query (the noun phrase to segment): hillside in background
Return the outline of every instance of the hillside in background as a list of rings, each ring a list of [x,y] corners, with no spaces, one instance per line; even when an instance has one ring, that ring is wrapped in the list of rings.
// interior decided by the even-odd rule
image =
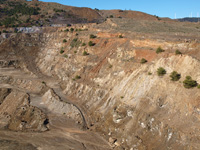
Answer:
[[[103,18],[100,16],[98,12],[89,8],[81,8],[66,6],[56,3],[48,3],[37,1],[25,1],[21,0],[17,1],[13,0],[1,0],[0,3],[0,21],[0,25],[3,26],[8,27],[29,26],[39,26],[55,24],[59,24],[78,23],[101,22]]]
[[[165,20],[169,21],[170,19],[159,18],[158,16],[154,16],[144,13],[136,11],[118,10],[102,10],[86,8],[75,7],[62,5],[57,3],[49,3],[38,1],[15,0],[0,0],[0,26],[5,27],[19,27],[24,26],[28,27],[33,26],[49,26],[57,24],[91,23],[100,23],[104,22],[107,18],[127,18],[143,20],[152,20],[156,21]]]

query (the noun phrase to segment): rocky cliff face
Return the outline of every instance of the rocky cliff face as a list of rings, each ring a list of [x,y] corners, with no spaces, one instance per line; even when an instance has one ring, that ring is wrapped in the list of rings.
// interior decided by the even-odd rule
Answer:
[[[199,149],[199,103],[200,93],[198,88],[185,89],[183,85],[186,76],[190,76],[200,84],[200,65],[198,53],[199,43],[199,39],[187,42],[184,37],[176,37],[180,40],[174,40],[174,37],[169,35],[166,39],[160,38],[160,35],[154,34],[146,34],[122,32],[102,32],[100,27],[93,28],[91,24],[88,31],[66,32],[62,32],[67,28],[58,28],[57,32],[48,32],[40,34],[25,34],[8,39],[4,42],[11,42],[16,44],[20,51],[13,49],[13,53],[17,52],[18,59],[25,64],[22,68],[28,73],[38,77],[46,86],[38,89],[35,93],[42,95],[42,102],[48,111],[61,115],[65,115],[73,119],[82,124],[85,122],[87,127],[102,134],[110,143],[114,149],[125,149],[129,150],[138,149]],[[28,94],[11,92],[6,98],[0,106],[2,114],[5,112],[11,116],[7,118],[4,114],[3,125],[15,130],[29,129],[31,124],[34,128],[43,130],[45,117],[36,113],[43,114],[38,110],[32,114],[34,108],[29,105],[28,100]],[[7,110],[7,105],[2,105],[7,101],[11,101],[8,97],[14,97],[14,93],[19,100],[12,104],[15,109],[11,111]],[[170,74],[173,70],[181,74],[181,79],[175,82],[170,80]],[[164,67],[167,73],[163,76],[157,76],[157,69],[160,67]],[[154,51],[160,46],[166,51],[157,55]],[[4,97],[8,94],[9,90],[0,90],[3,94],[0,98]],[[176,48],[182,51],[183,55],[175,55]],[[148,59],[147,63],[141,65],[140,60],[143,58]],[[91,33],[98,36],[93,39],[88,38]],[[25,42],[16,43],[20,38],[25,39]],[[96,44],[93,46],[88,46],[89,40]],[[34,118],[36,121],[34,125],[28,118]],[[82,26],[76,25],[75,29],[79,30]],[[21,124],[23,117],[27,124]],[[5,54],[5,50],[1,49],[2,54]],[[68,42],[62,42],[64,38]],[[15,111],[17,115],[12,116]],[[30,84],[35,85],[36,81]],[[123,34],[123,38],[118,37]],[[34,40],[36,45],[32,45]],[[26,110],[21,110],[22,106]],[[18,115],[24,111],[23,115]],[[25,85],[23,88],[28,89]]]

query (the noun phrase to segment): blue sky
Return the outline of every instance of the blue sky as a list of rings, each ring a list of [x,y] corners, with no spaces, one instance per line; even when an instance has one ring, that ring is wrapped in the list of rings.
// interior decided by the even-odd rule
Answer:
[[[193,16],[191,17],[195,17],[200,16],[200,0],[42,0],[40,1],[49,2],[55,2],[67,5],[81,7],[86,7],[102,9],[113,9],[132,10],[141,11],[149,14],[156,15],[162,17],[166,17],[175,18],[175,13],[177,18],[188,17]]]

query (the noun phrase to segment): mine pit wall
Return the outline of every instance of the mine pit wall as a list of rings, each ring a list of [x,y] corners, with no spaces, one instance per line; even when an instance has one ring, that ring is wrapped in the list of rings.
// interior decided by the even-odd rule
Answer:
[[[199,61],[189,56],[176,56],[173,54],[163,54],[163,58],[155,57],[147,64],[141,65],[135,61],[130,62],[129,58],[134,57],[137,61],[137,56],[134,51],[136,49],[144,43],[148,42],[147,47],[156,48],[154,41],[134,41],[124,40],[124,43],[128,44],[127,49],[122,47],[123,43],[116,44],[120,39],[113,39],[113,42],[103,46],[97,44],[95,48],[89,47],[85,48],[92,54],[88,56],[82,56],[83,47],[71,49],[69,45],[66,45],[65,51],[69,53],[68,58],[63,57],[63,55],[59,54],[60,49],[63,45],[62,40],[67,37],[69,41],[77,37],[72,33],[55,32],[57,33],[47,33],[43,34],[43,39],[39,39],[45,41],[40,48],[35,59],[35,64],[43,74],[61,79],[63,92],[72,100],[78,104],[86,117],[89,127],[105,135],[108,140],[115,146],[127,148],[148,149],[160,149],[164,148],[179,149],[186,149],[190,148],[197,149],[199,146],[198,140],[199,130],[199,99],[200,95],[198,89],[185,89],[181,82],[172,82],[169,77],[169,73],[174,70],[181,73],[182,77],[180,81],[184,80],[185,76],[189,75],[200,83],[199,66]],[[158,77],[155,70],[161,66],[167,70],[167,74],[163,77]],[[167,45],[163,45],[166,50],[171,49],[171,45],[177,45],[169,40]],[[76,74],[83,75],[80,80],[73,80]],[[186,52],[188,48],[187,43],[181,46]],[[82,40],[88,41],[88,33],[87,37],[81,36]],[[70,53],[70,51],[78,50],[78,54]],[[93,60],[95,54],[99,57]],[[152,72],[152,76],[148,75],[148,72]],[[108,69],[110,63],[112,68]],[[104,43],[100,38],[100,42]]]

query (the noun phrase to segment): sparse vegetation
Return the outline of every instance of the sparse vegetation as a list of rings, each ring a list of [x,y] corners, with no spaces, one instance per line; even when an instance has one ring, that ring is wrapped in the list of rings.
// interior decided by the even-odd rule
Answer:
[[[60,54],[63,54],[64,52],[64,50],[62,48],[60,51]]]
[[[98,36],[96,36],[92,34],[90,34],[90,39],[93,39],[97,37]]]
[[[200,89],[200,84],[198,84],[197,88]]]
[[[94,42],[90,41],[88,43],[89,46],[94,46],[96,44]]]
[[[58,9],[54,8],[54,10],[53,8],[54,12],[66,12],[66,11],[62,9]]]
[[[156,51],[157,54],[164,52],[166,50],[164,50],[160,47],[158,47]]]
[[[67,30],[64,30],[64,32],[69,32],[69,29],[65,29]]]
[[[186,76],[186,78],[183,82],[184,87],[189,89],[190,88],[196,87],[198,84],[196,81],[191,78],[191,76]]]
[[[109,18],[113,18],[113,15],[110,15]]]
[[[74,30],[74,28],[70,28],[70,31],[73,32]]]
[[[89,55],[89,53],[85,51],[83,52],[83,56],[85,56]]]
[[[64,47],[62,47],[60,51],[60,54],[63,54],[64,52]]]
[[[40,13],[38,11],[41,9],[37,7],[37,8],[27,6],[27,4],[23,3],[25,4],[18,3],[14,3],[16,4],[12,4],[14,5],[10,7],[12,7],[11,9],[5,8],[2,9],[1,13],[5,13],[7,15],[11,16],[17,14],[17,13],[21,13],[23,15],[36,15]]]
[[[82,43],[82,46],[86,46],[86,43]]]
[[[4,30],[3,29],[3,33],[8,33],[8,31]]]
[[[74,54],[78,53],[76,52],[78,51],[74,51]]]
[[[146,59],[142,58],[140,62],[142,64],[146,63],[147,62],[148,62]]]
[[[152,73],[150,72],[148,72],[148,75],[152,75]]]
[[[114,67],[110,64],[109,67],[110,68]]]
[[[123,36],[121,35],[117,36],[120,38],[123,38]]]
[[[70,46],[73,48],[74,47],[79,47],[81,43],[80,39],[79,41],[78,38],[74,38],[76,39],[73,39],[71,43],[70,42]]]
[[[157,72],[158,76],[164,76],[166,74],[166,70],[164,68],[160,67],[157,69]]]
[[[123,96],[119,97],[122,99],[125,97]]]
[[[64,38],[63,43],[66,43],[68,41],[65,39]]]
[[[160,21],[162,19],[158,16],[155,17]]]
[[[81,79],[81,76],[80,75],[77,75],[72,79],[75,80]]]
[[[182,54],[178,49],[177,51],[176,49],[175,54],[178,55]]]
[[[18,17],[21,16],[25,16],[24,18],[28,19],[28,22],[27,22],[23,20],[24,24],[23,25],[30,22],[30,16],[34,15],[38,15],[40,10],[40,8],[38,7],[29,7],[26,3],[14,2],[10,2],[8,1],[6,5],[7,5],[6,7],[2,7],[0,12],[1,14],[0,24],[1,26],[4,25],[6,27],[15,27],[22,23],[22,19]]]
[[[181,78],[181,74],[180,74],[175,71],[173,71],[170,75],[172,81],[177,81]]]
[[[68,55],[64,54],[63,57],[68,58]]]

